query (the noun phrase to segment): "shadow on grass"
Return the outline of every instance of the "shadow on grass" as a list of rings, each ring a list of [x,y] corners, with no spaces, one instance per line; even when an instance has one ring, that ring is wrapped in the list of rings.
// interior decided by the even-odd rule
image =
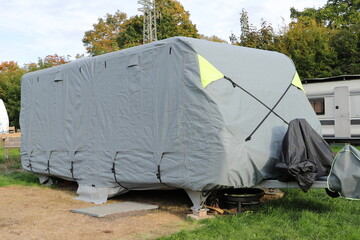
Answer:
[[[308,211],[316,213],[323,213],[332,212],[332,209],[330,205],[329,207],[329,204],[318,202],[310,200],[300,199],[294,199],[291,201],[286,202],[284,201],[274,203],[271,207],[274,209],[279,208],[289,211],[293,211],[298,212]]]
[[[332,212],[334,209],[329,201],[331,198],[326,195],[324,190],[323,194],[322,189],[318,189],[311,193],[304,193],[299,190],[296,192],[293,190],[289,192],[285,193],[285,197],[281,199],[273,201],[266,202],[263,207],[275,209],[282,209],[287,211],[300,212],[307,211],[315,213],[325,213]]]

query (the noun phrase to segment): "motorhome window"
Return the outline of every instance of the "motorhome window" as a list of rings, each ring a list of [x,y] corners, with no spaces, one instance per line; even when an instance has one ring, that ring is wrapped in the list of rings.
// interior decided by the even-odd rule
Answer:
[[[324,102],[324,98],[320,98],[318,99],[309,99],[310,102],[314,110],[317,115],[324,115],[325,113]]]

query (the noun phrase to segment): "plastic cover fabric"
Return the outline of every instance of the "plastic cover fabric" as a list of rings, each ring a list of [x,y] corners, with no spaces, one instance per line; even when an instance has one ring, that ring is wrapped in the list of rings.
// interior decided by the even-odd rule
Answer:
[[[328,189],[334,192],[338,192],[342,196],[346,198],[355,199],[360,199],[360,151],[354,147],[350,145],[345,145],[343,149],[339,151],[334,160],[332,164],[331,171],[328,178]]]
[[[320,177],[325,176],[329,173],[333,156],[332,152],[329,146],[317,132],[309,125],[305,119],[296,119],[291,121],[287,132],[284,138],[282,146],[282,151],[276,167],[280,174],[277,178],[281,181],[291,181],[296,179],[301,189],[305,192],[309,190],[316,179]]]
[[[4,102],[0,98],[0,134],[4,134],[9,132],[9,120],[8,116]]]
[[[273,178],[277,175],[274,166],[280,152],[282,141],[288,126],[285,122],[269,110],[276,106],[273,111],[288,122],[296,118],[305,118],[314,129],[320,131],[321,126],[303,91],[291,84],[296,72],[293,62],[283,54],[196,39],[176,37],[91,58],[83,58],[64,65],[26,74],[22,77],[22,87],[20,123],[22,132],[21,154],[23,169],[37,173],[77,181],[80,185],[98,188],[120,187],[127,190],[170,188],[181,188],[194,191],[209,190],[218,187],[252,187],[267,178]],[[230,78],[249,93],[237,88],[224,78],[211,81],[204,88],[200,74],[199,55],[218,70],[206,76],[220,76],[219,72]],[[244,140],[258,127],[250,140]],[[277,103],[286,90],[284,97]]]

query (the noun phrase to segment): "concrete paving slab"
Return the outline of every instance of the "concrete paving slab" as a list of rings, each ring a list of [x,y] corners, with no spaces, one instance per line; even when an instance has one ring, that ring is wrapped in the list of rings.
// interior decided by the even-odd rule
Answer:
[[[205,219],[213,218],[216,216],[214,215],[209,215],[199,216],[195,214],[187,214],[187,218],[188,217],[192,219],[197,221]]]
[[[158,206],[156,205],[147,204],[135,202],[122,202],[120,203],[108,204],[92,207],[87,208],[75,209],[70,210],[70,212],[83,214],[95,217],[103,217],[107,215],[118,213],[122,213],[126,212],[144,210],[149,210],[158,209]]]

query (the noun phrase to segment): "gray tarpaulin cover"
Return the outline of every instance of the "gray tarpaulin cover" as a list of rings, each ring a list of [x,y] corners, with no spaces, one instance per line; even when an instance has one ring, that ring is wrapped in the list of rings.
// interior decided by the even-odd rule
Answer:
[[[334,160],[332,164],[331,171],[328,178],[328,187],[331,191],[340,193],[340,195],[347,198],[356,199],[360,199],[360,151],[354,147],[350,145],[345,145],[343,149],[339,151]]]
[[[291,121],[287,132],[284,138],[282,146],[282,151],[275,168],[282,174],[277,178],[282,181],[290,181],[294,179],[296,180],[302,190],[306,192],[310,189],[316,179],[323,176],[327,176],[330,170],[333,156],[332,152],[329,146],[321,136],[314,130],[310,126],[305,119],[296,119]]]
[[[22,133],[21,156],[24,169],[43,175],[55,176],[76,181],[82,186],[101,188],[119,187],[126,190],[167,188],[172,187],[196,191],[208,190],[217,187],[252,187],[263,179],[275,177],[274,165],[280,153],[282,140],[287,129],[287,123],[296,118],[305,118],[315,130],[320,131],[320,124],[302,89],[301,82],[292,61],[283,54],[190,38],[176,37],[91,58],[83,58],[64,65],[26,74],[22,78],[21,114],[20,119]]]

